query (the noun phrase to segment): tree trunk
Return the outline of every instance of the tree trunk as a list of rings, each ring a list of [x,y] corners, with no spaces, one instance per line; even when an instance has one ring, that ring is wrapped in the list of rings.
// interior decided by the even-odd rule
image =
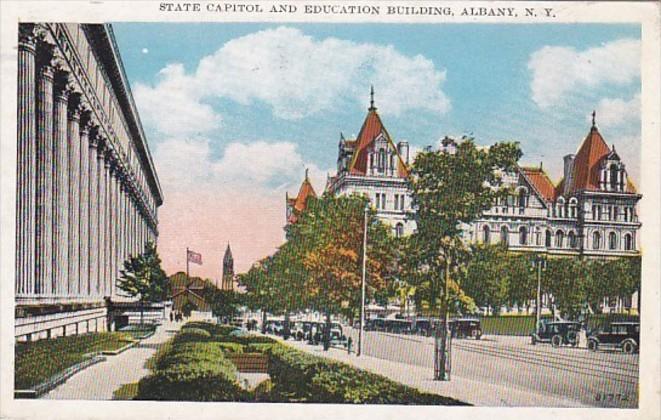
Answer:
[[[289,311],[286,311],[285,313],[283,329],[283,336],[284,340],[287,340],[290,336],[291,332],[290,327],[290,315]]]
[[[331,315],[330,310],[326,310],[326,320],[325,327],[323,333],[323,347],[324,351],[328,351],[330,347],[330,335],[331,319]]]
[[[140,302],[140,323],[141,329],[144,325],[144,303],[142,302]]]
[[[264,309],[262,309],[262,323],[261,330],[262,334],[266,334],[266,323],[267,319],[266,310]]]

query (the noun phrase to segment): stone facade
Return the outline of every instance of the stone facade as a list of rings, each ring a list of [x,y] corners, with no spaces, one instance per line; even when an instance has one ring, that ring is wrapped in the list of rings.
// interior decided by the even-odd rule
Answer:
[[[392,227],[393,233],[397,236],[413,233],[416,223],[406,216],[411,212],[411,200],[407,185],[409,158],[409,142],[401,141],[396,145],[385,128],[374,104],[373,89],[371,102],[366,118],[356,139],[347,139],[341,134],[338,146],[337,175],[328,178],[326,189],[333,194],[360,194],[368,197],[379,218]]]
[[[88,24],[24,24],[19,25],[18,48],[18,125],[16,267],[16,336],[29,339],[87,329],[106,329],[107,304],[121,299],[116,290],[116,280],[123,262],[128,256],[142,251],[147,241],[157,241],[157,209],[163,201],[159,183],[110,25]]]

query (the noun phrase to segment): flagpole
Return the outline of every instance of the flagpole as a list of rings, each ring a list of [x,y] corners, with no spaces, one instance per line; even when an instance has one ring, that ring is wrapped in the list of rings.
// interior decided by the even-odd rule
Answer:
[[[190,280],[189,277],[189,250],[187,246],[186,251],[186,275],[187,279],[186,284],[188,284]]]

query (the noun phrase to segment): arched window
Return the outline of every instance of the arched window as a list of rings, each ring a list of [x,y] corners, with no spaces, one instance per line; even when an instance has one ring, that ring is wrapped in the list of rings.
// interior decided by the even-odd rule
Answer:
[[[600,249],[601,245],[601,236],[599,232],[595,231],[593,234],[592,243],[593,241],[593,249],[597,250]]]
[[[403,235],[404,231],[404,227],[402,223],[400,222],[401,223],[397,223],[395,230],[395,234],[397,238],[401,238]]]
[[[575,218],[577,217],[577,199],[574,197],[572,197],[569,201],[569,212],[568,217]]]
[[[528,200],[528,196],[527,191],[523,188],[522,187],[519,191],[518,204],[520,208],[524,208],[527,206]]]
[[[556,216],[561,218],[565,217],[565,201],[563,197],[559,197],[556,204]]]
[[[618,175],[619,171],[616,164],[612,164],[609,169],[610,180],[610,184],[611,190],[617,190],[618,188]]]
[[[541,231],[539,227],[536,228],[535,237],[536,235],[535,241],[537,246],[541,245],[542,235],[541,236]]]
[[[572,248],[572,249],[577,247],[576,236],[574,232],[572,231],[570,231],[568,235],[569,247]]]
[[[385,168],[385,164],[386,160],[385,151],[386,150],[382,149],[379,152],[379,169],[382,170]]]
[[[608,238],[609,248],[610,250],[614,250],[617,249],[617,236],[615,232],[610,232]]]
[[[484,225],[482,229],[483,231],[483,243],[488,244],[490,243],[490,229],[488,225]]]
[[[545,237],[545,246],[547,247],[551,247],[552,239],[552,234],[550,230],[546,230]]]
[[[557,248],[561,248],[563,247],[564,237],[564,232],[561,230],[557,230],[556,233],[556,246]]]
[[[527,236],[528,232],[526,227],[520,227],[519,230],[519,245],[526,245],[527,243]]]
[[[627,233],[624,237],[624,244],[625,250],[629,251],[633,250],[633,237],[631,234]]]
[[[509,246],[509,232],[507,226],[502,226],[500,232],[500,239],[501,243],[507,246],[508,244]]]

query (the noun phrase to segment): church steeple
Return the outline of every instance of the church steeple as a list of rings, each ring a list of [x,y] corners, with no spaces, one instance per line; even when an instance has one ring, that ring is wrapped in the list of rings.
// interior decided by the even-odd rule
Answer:
[[[233,290],[234,276],[234,269],[233,258],[229,242],[228,242],[226,250],[223,259],[223,264],[222,281],[221,290]]]

